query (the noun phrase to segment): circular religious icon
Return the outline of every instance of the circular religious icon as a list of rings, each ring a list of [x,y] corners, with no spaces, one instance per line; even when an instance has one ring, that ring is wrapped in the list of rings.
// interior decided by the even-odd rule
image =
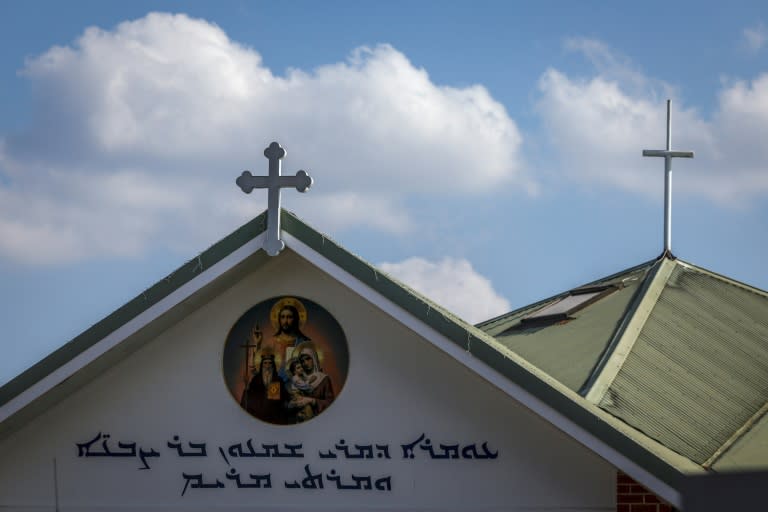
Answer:
[[[223,373],[229,391],[242,408],[258,419],[274,424],[287,425],[307,421],[324,412],[332,403],[343,387],[346,379],[349,362],[347,343],[341,326],[323,307],[308,299],[290,296],[283,296],[266,300],[252,307],[240,317],[231,329],[225,343],[223,358]]]

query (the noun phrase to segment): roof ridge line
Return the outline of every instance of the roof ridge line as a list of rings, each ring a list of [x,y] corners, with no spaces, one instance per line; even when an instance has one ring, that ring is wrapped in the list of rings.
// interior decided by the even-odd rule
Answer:
[[[662,256],[646,278],[637,292],[617,329],[592,373],[579,393],[589,402],[596,404],[600,401],[618,374],[646,322],[657,302],[675,266],[675,260]]]
[[[768,401],[766,401],[744,424],[734,431],[724,443],[705,461],[701,465],[706,469],[711,469],[711,466],[715,463],[732,448],[741,437],[752,429],[753,426],[768,413]]]
[[[706,274],[712,277],[723,281],[734,286],[736,286],[745,290],[768,298],[768,291],[753,286],[743,282],[718,273],[692,263],[678,259],[677,261],[686,268],[695,270]]]
[[[337,250],[342,251],[372,272],[375,281],[383,279],[400,288],[410,297],[427,308],[427,312],[433,311],[455,323],[462,324],[462,328],[476,330],[489,340],[495,340],[495,338],[465,320],[452,311],[402,282],[388,273],[383,271],[359,255],[348,250],[332,238],[312,227],[290,211],[283,209],[283,220],[285,225],[299,226],[303,229],[310,230],[321,236],[323,247],[326,242]],[[313,248],[307,241],[303,240],[295,233],[288,231],[289,234],[325,257],[331,259],[327,254],[317,248]],[[366,276],[351,274],[357,279],[369,286]]]

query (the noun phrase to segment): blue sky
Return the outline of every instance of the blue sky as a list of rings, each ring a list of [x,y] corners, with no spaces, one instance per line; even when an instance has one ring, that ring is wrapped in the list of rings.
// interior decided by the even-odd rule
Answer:
[[[308,169],[316,183],[306,195],[285,191],[284,205],[355,253],[393,273],[471,321],[478,321],[656,257],[662,250],[663,162],[641,157],[641,149],[663,149],[666,97],[673,99],[673,148],[697,152],[694,161],[674,161],[673,252],[680,258],[763,289],[768,288],[768,170],[768,9],[761,1],[702,7],[701,2],[645,2],[634,5],[597,2],[106,2],[0,2],[0,253],[0,317],[6,354],[0,363],[0,382],[8,380],[264,209],[267,194],[243,195],[233,182],[243,169],[265,174],[264,146],[276,139],[288,150],[284,170]]]

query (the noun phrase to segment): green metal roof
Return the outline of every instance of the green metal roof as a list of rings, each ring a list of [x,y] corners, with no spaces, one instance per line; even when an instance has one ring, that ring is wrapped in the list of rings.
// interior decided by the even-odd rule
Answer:
[[[522,320],[526,315],[568,296],[568,292],[477,325],[504,345],[571,389],[578,392],[639,433],[646,435],[705,470],[750,470],[768,468],[768,294],[664,254],[655,260],[594,282],[589,285],[623,283],[623,288],[568,316],[567,320],[549,325],[526,327]]]
[[[768,295],[678,261],[631,351],[599,406],[699,464],[710,466],[731,438],[768,402]],[[762,464],[768,467],[768,457]]]
[[[527,325],[522,321],[526,316],[567,296],[568,292],[480,324],[479,328],[492,335],[501,343],[564,384],[574,391],[579,391],[587,381],[620,325],[643,281],[655,260],[591,283],[585,286],[615,285],[618,289],[596,302],[570,315],[569,319],[552,325]]]

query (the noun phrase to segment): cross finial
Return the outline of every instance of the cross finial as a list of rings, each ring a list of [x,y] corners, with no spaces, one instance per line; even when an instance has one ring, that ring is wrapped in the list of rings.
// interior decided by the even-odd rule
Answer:
[[[665,161],[665,186],[664,219],[664,254],[671,254],[671,193],[672,195],[671,166],[672,158],[680,157],[683,158],[693,158],[695,154],[691,151],[671,151],[671,100],[667,99],[667,121],[666,144],[666,150],[643,150],[643,156],[660,157],[664,157]]]
[[[253,176],[247,169],[237,178],[236,183],[245,193],[249,194],[255,188],[268,188],[268,217],[267,234],[264,246],[265,251],[271,256],[275,256],[281,252],[285,246],[284,242],[280,239],[280,188],[293,187],[300,192],[304,192],[310,188],[313,182],[312,178],[303,170],[299,170],[295,176],[281,176],[281,159],[285,157],[286,151],[277,142],[273,142],[263,151],[269,162],[269,176]]]

